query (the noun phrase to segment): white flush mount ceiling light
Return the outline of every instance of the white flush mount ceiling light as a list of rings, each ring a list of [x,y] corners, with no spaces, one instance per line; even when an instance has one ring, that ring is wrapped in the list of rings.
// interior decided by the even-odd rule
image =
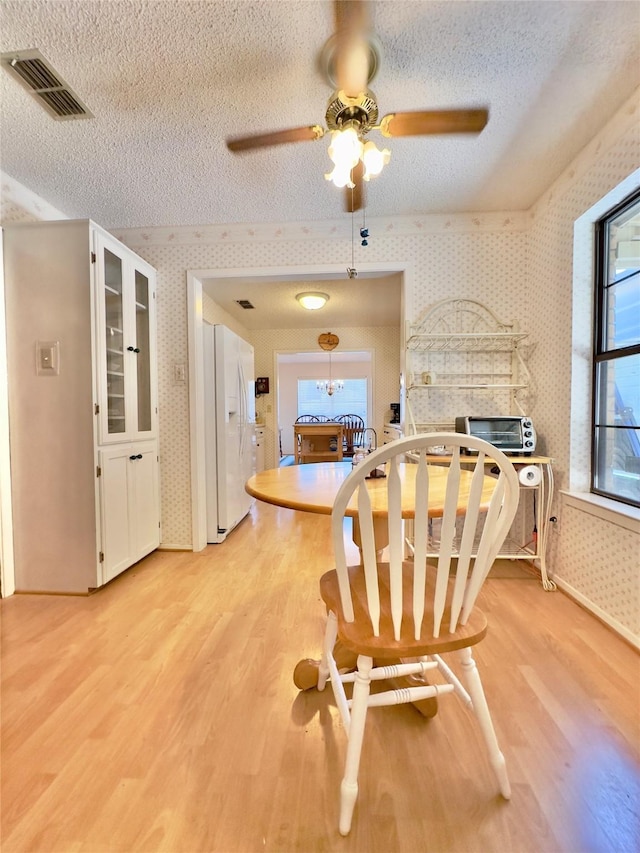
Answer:
[[[305,292],[296,295],[296,299],[302,306],[304,308],[308,310],[317,310],[323,307],[329,300],[329,295],[321,292]]]

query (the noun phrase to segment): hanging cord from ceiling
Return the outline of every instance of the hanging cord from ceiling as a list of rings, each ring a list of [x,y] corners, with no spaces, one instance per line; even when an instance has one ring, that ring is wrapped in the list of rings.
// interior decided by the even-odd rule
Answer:
[[[351,190],[352,197],[351,212],[351,267],[347,268],[348,279],[352,279],[357,277],[358,273],[355,267],[354,252],[354,219],[355,213],[353,209],[353,191],[354,187],[352,185]]]

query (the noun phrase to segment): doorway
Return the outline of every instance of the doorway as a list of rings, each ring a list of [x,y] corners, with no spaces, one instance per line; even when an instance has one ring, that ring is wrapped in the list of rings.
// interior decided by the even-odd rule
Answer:
[[[343,265],[327,264],[293,267],[234,269],[209,269],[187,270],[187,281],[190,406],[192,536],[193,550],[198,551],[206,547],[206,507],[204,471],[204,413],[203,335],[205,283],[212,281],[225,285],[236,280],[255,281],[274,287],[289,287],[294,293],[315,286],[318,281],[332,280],[339,282],[346,296],[351,296],[355,289],[354,283],[345,281],[345,271]],[[402,336],[404,321],[411,309],[408,298],[412,290],[413,270],[407,263],[378,263],[359,265],[358,271],[363,280],[396,274],[399,278],[399,310],[396,315],[401,334],[401,340],[398,348],[401,375],[404,370],[404,360]],[[273,375],[276,365],[274,361],[265,369]],[[359,304],[361,317],[366,306],[360,300]],[[377,307],[375,298],[371,307]],[[271,303],[278,302],[270,298]]]
[[[374,354],[371,350],[361,351],[342,350],[332,353],[331,380],[334,386],[333,393],[328,395],[326,385],[329,381],[328,353],[315,351],[297,352],[276,352],[277,398],[277,420],[279,427],[279,444],[282,459],[293,455],[295,451],[293,425],[298,417],[306,415],[318,416],[330,420],[345,414],[356,414],[362,417],[366,427],[372,423],[374,380]]]

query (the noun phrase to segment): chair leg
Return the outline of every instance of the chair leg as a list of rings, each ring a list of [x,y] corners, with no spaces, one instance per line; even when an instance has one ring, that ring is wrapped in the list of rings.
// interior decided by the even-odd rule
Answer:
[[[471,698],[474,711],[489,752],[490,761],[498,781],[501,794],[506,800],[511,798],[511,789],[507,773],[505,759],[500,749],[477,667],[470,648],[465,648],[457,652],[462,665],[462,677],[467,690]]]
[[[339,830],[342,835],[347,835],[350,831],[353,813],[358,793],[358,773],[367,712],[370,689],[370,674],[373,663],[372,657],[360,655],[358,659],[358,669],[354,684],[351,708],[351,716],[344,776],[341,785],[341,802],[339,826]]]
[[[332,611],[328,611],[323,646],[322,656],[318,672],[317,690],[321,691],[324,690],[329,673],[329,668],[328,659],[333,653],[337,637],[338,627],[336,615]]]

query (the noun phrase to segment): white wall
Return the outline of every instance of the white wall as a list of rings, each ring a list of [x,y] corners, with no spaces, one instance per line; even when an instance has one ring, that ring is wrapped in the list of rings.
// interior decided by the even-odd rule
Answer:
[[[10,451],[9,446],[9,430],[5,311],[4,306],[4,282],[2,252],[2,246],[0,242],[0,594],[5,597],[14,593],[15,585],[12,524]],[[67,218],[65,214],[5,173],[0,173],[0,224],[46,220],[58,220]]]

